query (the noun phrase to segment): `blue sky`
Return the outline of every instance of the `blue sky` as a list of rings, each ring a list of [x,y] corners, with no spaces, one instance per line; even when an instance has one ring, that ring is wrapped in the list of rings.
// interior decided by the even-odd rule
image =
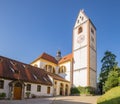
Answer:
[[[54,56],[56,55],[56,52],[59,48],[61,51],[63,56],[67,54],[71,53],[72,47],[72,31],[77,17],[80,9],[84,9],[87,15],[92,21],[96,27],[97,29],[97,59],[98,73],[99,73],[101,66],[101,65],[100,61],[103,56],[105,51],[108,50],[114,53],[117,57],[117,60],[120,64],[120,1],[118,0],[83,0],[0,0],[0,55],[4,56],[27,63],[31,62],[41,54],[41,53],[46,52]]]

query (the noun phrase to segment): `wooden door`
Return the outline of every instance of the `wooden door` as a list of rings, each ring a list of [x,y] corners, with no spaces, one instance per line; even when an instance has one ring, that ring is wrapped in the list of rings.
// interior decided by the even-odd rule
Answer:
[[[16,100],[20,100],[21,99],[21,95],[22,91],[21,87],[14,87],[14,99]]]

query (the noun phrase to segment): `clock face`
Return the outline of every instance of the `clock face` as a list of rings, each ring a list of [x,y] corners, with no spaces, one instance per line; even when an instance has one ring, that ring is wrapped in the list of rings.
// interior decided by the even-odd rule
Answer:
[[[80,35],[77,39],[77,43],[81,43],[85,40],[85,36],[84,35]]]

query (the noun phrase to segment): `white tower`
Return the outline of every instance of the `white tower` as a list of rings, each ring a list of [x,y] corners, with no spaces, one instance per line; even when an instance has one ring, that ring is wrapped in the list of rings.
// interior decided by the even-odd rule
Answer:
[[[85,87],[86,86],[90,86],[96,88],[96,29],[92,22],[91,21],[86,15],[82,9],[79,13],[79,14],[76,21],[75,25],[73,29],[73,50],[72,48],[74,61],[73,64],[73,86],[81,86]]]

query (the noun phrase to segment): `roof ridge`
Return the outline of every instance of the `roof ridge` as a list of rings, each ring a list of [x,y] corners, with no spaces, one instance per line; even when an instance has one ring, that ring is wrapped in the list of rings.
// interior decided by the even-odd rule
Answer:
[[[41,55],[32,62],[31,63],[31,64],[40,59],[41,58],[54,63],[57,64],[58,64],[58,62],[55,58],[55,57],[45,52],[44,51]]]
[[[0,58],[3,58],[7,60],[14,61],[17,63],[23,64],[26,65],[30,65],[31,67],[31,65],[17,60],[7,57],[3,56],[0,56]]]

